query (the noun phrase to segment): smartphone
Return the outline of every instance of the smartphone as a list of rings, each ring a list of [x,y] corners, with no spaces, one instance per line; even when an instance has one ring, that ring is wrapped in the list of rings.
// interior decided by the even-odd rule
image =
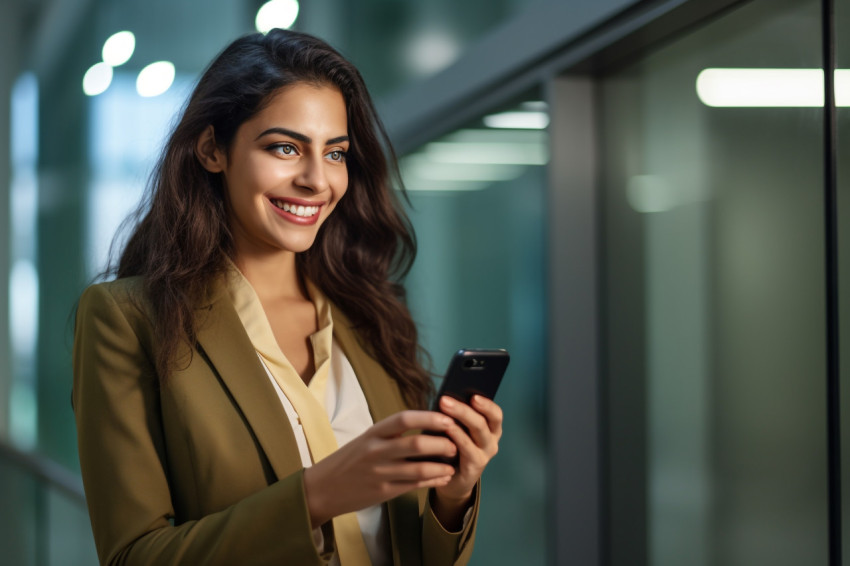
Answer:
[[[442,396],[446,395],[469,405],[473,396],[477,394],[493,400],[511,358],[505,349],[461,349],[456,352],[451,360],[444,378],[432,405],[431,410],[440,412],[439,401]],[[458,456],[451,458],[434,456],[414,460],[426,460],[439,462],[457,466],[458,462]],[[442,432],[422,431],[425,434],[446,436]]]
[[[469,405],[473,396],[477,394],[493,400],[511,357],[505,349],[461,349],[456,352],[452,358],[442,383],[432,405],[432,410],[439,411],[439,399],[446,394]]]

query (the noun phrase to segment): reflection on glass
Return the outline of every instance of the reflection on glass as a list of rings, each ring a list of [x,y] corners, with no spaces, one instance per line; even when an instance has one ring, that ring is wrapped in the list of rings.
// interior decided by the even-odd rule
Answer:
[[[820,1],[753,1],[602,80],[604,299],[610,491],[609,550],[611,565],[634,565],[825,564],[827,521],[825,413],[822,108],[712,108],[701,102],[694,85],[703,69],[816,68],[820,65]]]
[[[462,129],[439,140],[427,144],[418,151],[401,159],[401,168],[406,188],[411,191],[460,191],[479,190],[490,187],[493,182],[515,180],[527,171],[528,166],[544,166],[548,161],[548,146],[546,133],[541,130],[503,130],[476,128]]]
[[[482,511],[473,564],[545,564],[546,545],[546,454],[544,413],[545,373],[544,225],[545,171],[548,155],[546,132],[539,130],[499,130],[486,128],[479,122],[428,144],[402,160],[403,175],[412,203],[410,212],[420,246],[417,261],[406,282],[411,309],[420,327],[422,343],[433,357],[435,372],[443,372],[452,353],[460,348],[507,348],[513,359],[496,398],[506,412],[505,430],[499,454],[485,472]]]

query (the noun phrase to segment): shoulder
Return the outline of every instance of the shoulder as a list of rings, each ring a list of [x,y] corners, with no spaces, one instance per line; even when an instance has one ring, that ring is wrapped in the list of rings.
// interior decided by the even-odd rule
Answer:
[[[117,315],[131,323],[149,320],[150,311],[148,298],[141,277],[129,277],[92,285],[85,289],[81,295],[77,309],[77,326],[88,320],[104,318],[104,316],[113,317]]]
[[[82,297],[94,297],[101,298],[110,297],[117,302],[122,303],[139,299],[144,296],[143,281],[142,276],[135,276],[112,280],[91,285],[83,291]]]

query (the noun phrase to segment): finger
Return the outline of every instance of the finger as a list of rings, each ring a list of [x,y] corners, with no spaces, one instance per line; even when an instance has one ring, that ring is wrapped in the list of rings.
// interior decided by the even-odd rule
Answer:
[[[478,467],[485,465],[488,459],[485,453],[485,447],[479,445],[459,426],[455,426],[447,431],[448,436],[457,447],[460,455],[460,465],[471,465]]]
[[[493,401],[481,395],[474,395],[472,399],[472,407],[480,413],[486,418],[490,431],[500,437],[502,433],[503,412],[500,406]]]
[[[399,494],[418,488],[433,487],[439,487],[447,485],[453,479],[453,475],[445,475],[421,480],[388,482],[386,483],[394,493]]]
[[[376,471],[387,481],[394,482],[416,482],[429,480],[446,476],[451,476],[455,473],[455,469],[449,465],[437,462],[404,462],[382,468]]]
[[[387,438],[396,437],[408,431],[421,429],[439,431],[444,431],[453,424],[452,420],[444,415],[433,411],[423,411],[407,410],[395,414],[379,422],[372,427],[372,432],[382,437]]]
[[[468,405],[444,395],[440,400],[440,408],[448,415],[453,417],[467,428],[473,440],[482,448],[490,442],[490,437],[492,434],[487,421],[483,415]]]
[[[416,484],[415,488],[421,488],[442,487],[448,484],[452,480],[452,476],[449,475],[429,480],[425,480],[421,481]]]
[[[443,435],[419,434],[414,435],[410,435],[388,440],[384,454],[387,458],[394,459],[422,458],[432,456],[441,456],[452,457],[457,453],[457,449],[453,442]],[[452,426],[456,426],[453,422]]]

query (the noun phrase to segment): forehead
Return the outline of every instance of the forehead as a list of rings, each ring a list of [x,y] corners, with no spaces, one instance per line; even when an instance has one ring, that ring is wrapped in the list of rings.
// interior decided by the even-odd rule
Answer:
[[[294,130],[309,136],[315,135],[331,137],[336,137],[347,134],[347,112],[344,98],[339,90],[333,86],[296,83],[272,94],[262,109],[244,124],[242,129],[248,133],[262,131],[270,127],[282,127]]]

